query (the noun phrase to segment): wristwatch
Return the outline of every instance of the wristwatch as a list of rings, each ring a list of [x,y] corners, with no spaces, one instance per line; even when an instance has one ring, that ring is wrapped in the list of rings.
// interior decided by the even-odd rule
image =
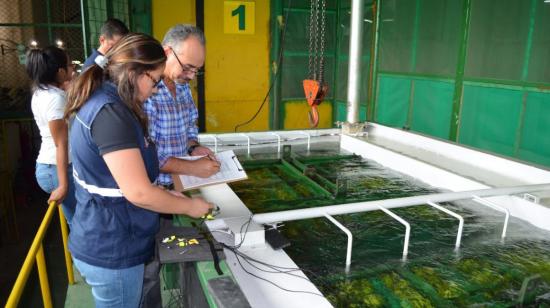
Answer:
[[[195,149],[196,148],[200,146],[200,144],[196,144],[189,146],[188,151],[188,153],[190,156]]]

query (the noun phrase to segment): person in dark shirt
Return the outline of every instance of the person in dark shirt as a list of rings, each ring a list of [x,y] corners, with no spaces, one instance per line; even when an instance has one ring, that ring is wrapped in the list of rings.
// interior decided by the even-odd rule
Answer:
[[[141,296],[145,262],[151,259],[154,252],[154,237],[159,227],[158,213],[182,214],[197,218],[207,213],[213,206],[201,198],[189,198],[179,193],[167,191],[154,184],[159,172],[159,166],[155,145],[148,136],[147,119],[143,110],[143,103],[152,93],[156,92],[165,66],[166,57],[160,42],[144,34],[128,34],[105,55],[101,57],[71,84],[67,97],[68,106],[64,116],[70,123],[69,138],[77,203],[69,240],[69,246],[75,265],[92,289],[96,307],[138,307]]]
[[[92,54],[86,59],[82,67],[82,71],[84,71],[93,64],[98,55],[104,55],[111,49],[113,45],[117,43],[121,38],[129,33],[129,31],[125,24],[121,21],[114,18],[110,18],[103,24],[100,31],[99,42],[99,47],[93,50]]]

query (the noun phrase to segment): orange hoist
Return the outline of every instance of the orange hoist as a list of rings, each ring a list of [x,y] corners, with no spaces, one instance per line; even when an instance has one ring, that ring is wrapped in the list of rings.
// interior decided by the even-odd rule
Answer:
[[[303,80],[303,86],[306,99],[311,109],[308,114],[309,118],[310,127],[317,127],[319,120],[319,115],[317,107],[323,100],[328,91],[328,85],[324,79],[324,63],[325,41],[326,2],[326,0],[311,0],[309,22],[309,54],[308,79]]]

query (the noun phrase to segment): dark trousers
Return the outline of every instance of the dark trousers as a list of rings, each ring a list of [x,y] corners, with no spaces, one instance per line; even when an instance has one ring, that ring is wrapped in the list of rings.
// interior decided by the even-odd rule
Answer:
[[[155,243],[155,250],[154,254],[152,258],[149,262],[145,264],[144,272],[142,293],[140,303],[140,308],[161,308],[162,306],[161,290],[160,281],[160,272],[161,266],[159,258],[158,249],[157,245]],[[171,225],[172,221],[163,215],[161,215],[160,220],[160,229],[165,225]]]

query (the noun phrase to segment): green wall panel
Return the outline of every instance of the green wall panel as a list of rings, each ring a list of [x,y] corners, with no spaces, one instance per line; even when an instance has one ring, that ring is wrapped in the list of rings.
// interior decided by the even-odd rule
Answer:
[[[476,147],[493,152],[510,156],[514,156],[514,146],[517,128],[519,123],[523,92],[515,90],[503,89],[465,85],[464,89],[459,136],[459,142],[468,145]]]
[[[550,93],[537,93],[529,92],[527,99],[523,127],[519,152],[519,158],[541,164],[550,166],[550,121],[547,119],[550,114]]]
[[[335,116],[336,121],[340,121],[342,122],[346,121],[347,111],[346,113],[347,106],[346,102],[338,101],[336,103],[336,118]]]
[[[378,97],[376,109],[376,121],[382,124],[395,127],[402,127],[406,125],[408,111],[411,81],[407,78],[395,77],[380,75],[379,82]]]
[[[414,80],[414,94],[413,111],[411,127],[412,130],[441,138],[448,139],[449,135],[452,107],[452,103],[454,87],[454,83],[443,81]]]
[[[344,122],[346,121],[347,113],[347,103],[342,101],[336,101],[335,105],[336,107],[336,114],[335,121],[339,121]],[[359,121],[361,122],[365,122],[367,117],[366,106],[361,104],[359,110]]]

